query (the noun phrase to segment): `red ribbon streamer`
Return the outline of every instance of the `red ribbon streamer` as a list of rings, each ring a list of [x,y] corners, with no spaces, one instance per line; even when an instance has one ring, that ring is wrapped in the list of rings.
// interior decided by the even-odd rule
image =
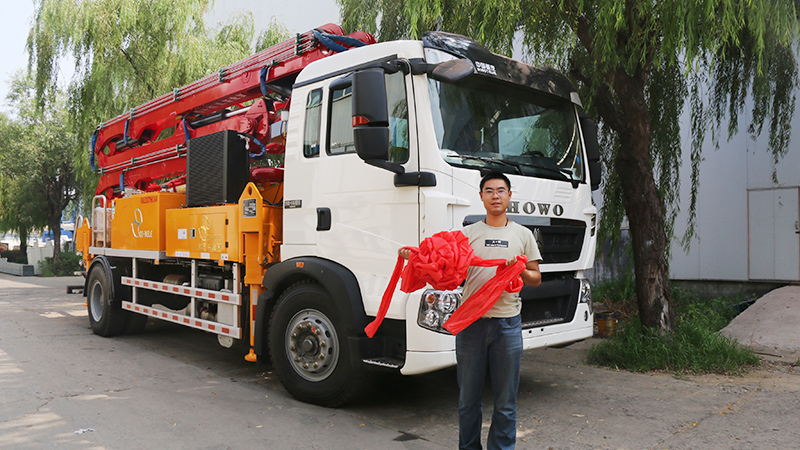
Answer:
[[[520,274],[526,269],[527,257],[519,254],[515,263],[509,266],[505,266],[505,260],[502,260],[503,266],[498,267],[496,275],[485,283],[482,287],[461,304],[445,323],[443,327],[455,335],[486,314],[497,301],[503,291],[511,293],[519,292],[524,284]]]
[[[386,315],[399,278],[403,278],[400,289],[408,293],[416,291],[429,284],[436,290],[454,290],[466,279],[469,266],[498,267],[498,273],[461,305],[444,325],[454,336],[486,313],[496,302],[504,290],[511,293],[520,291],[523,285],[520,274],[525,270],[527,259],[524,255],[517,256],[517,262],[509,266],[505,266],[506,260],[500,259],[485,260],[475,255],[467,237],[461,231],[449,232],[444,231],[423,240],[419,248],[403,247],[412,251],[408,263],[404,269],[404,259],[399,256],[394,270],[384,294],[375,320],[365,327],[365,331],[369,338],[373,337]]]

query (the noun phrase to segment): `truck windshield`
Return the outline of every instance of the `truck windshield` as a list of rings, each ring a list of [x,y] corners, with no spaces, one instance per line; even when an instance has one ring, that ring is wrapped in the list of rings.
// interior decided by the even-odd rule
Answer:
[[[435,131],[440,151],[445,161],[454,166],[493,170],[577,183],[584,180],[584,170],[581,155],[581,145],[574,106],[567,102],[554,106],[541,106],[533,96],[527,97],[523,91],[496,88],[478,89],[460,86],[429,79],[429,87]]]

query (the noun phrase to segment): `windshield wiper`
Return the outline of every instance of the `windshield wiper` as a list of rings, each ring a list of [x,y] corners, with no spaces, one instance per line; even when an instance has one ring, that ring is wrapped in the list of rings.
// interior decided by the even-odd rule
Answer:
[[[556,173],[562,176],[565,181],[570,181],[573,187],[573,188],[577,189],[580,180],[574,178],[573,174],[570,170],[560,167],[555,168],[548,166],[540,164],[520,162],[516,164],[518,164],[523,166],[535,168],[544,170]]]
[[[479,160],[479,161],[503,165],[515,168],[519,173],[520,175],[524,175],[521,169],[518,164],[510,162],[497,158],[488,157],[484,157],[469,155],[463,155],[456,153],[452,154],[447,154],[446,157],[455,157],[463,159]]]
[[[513,167],[517,170],[520,175],[524,175],[524,173],[520,166],[525,166],[548,171],[560,175],[564,181],[569,181],[574,189],[577,189],[580,180],[574,178],[571,171],[560,167],[556,168],[540,164],[508,161],[502,159],[489,157],[484,157],[469,155],[463,155],[455,153],[453,154],[447,154],[446,157],[455,157],[463,159],[480,160],[478,161],[493,163]]]

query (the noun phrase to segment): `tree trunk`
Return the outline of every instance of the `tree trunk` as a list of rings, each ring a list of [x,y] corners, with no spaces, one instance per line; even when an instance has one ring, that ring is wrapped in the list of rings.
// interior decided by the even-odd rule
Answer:
[[[20,250],[25,259],[26,264],[27,262],[27,246],[29,231],[26,227],[22,226],[19,230]]]
[[[60,260],[61,248],[61,226],[60,228],[61,219],[60,214],[55,218],[51,217],[49,221],[49,226],[52,232],[53,236],[53,266],[56,268]]]
[[[619,70],[614,83],[622,119],[620,133],[620,148],[614,163],[621,182],[632,242],[636,291],[638,302],[640,319],[643,326],[657,330],[662,335],[671,334],[674,324],[674,316],[668,266],[666,258],[667,242],[664,207],[655,182],[650,155],[650,118],[645,93],[644,76],[632,77]]]

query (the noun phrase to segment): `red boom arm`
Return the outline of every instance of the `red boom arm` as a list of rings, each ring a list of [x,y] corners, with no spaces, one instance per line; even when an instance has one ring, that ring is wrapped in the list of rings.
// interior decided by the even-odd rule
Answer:
[[[292,83],[301,70],[310,63],[336,53],[319,41],[315,36],[343,35],[342,28],[333,24],[328,24],[255,54],[210,75],[148,102],[99,126],[92,143],[92,157],[97,159],[97,172],[102,173],[96,192],[109,198],[121,195],[124,185],[144,190],[150,182],[186,174],[186,140],[227,129],[235,130],[264,142],[270,137],[269,126],[277,120],[276,112],[287,105],[262,97],[261,82],[262,68],[266,67],[265,82],[269,91],[290,91]],[[374,37],[365,32],[354,32],[344,43],[347,47],[375,43]],[[243,113],[226,109],[254,99],[259,99]],[[199,123],[216,112],[222,114],[210,121],[214,123],[193,128],[185,123]]]

